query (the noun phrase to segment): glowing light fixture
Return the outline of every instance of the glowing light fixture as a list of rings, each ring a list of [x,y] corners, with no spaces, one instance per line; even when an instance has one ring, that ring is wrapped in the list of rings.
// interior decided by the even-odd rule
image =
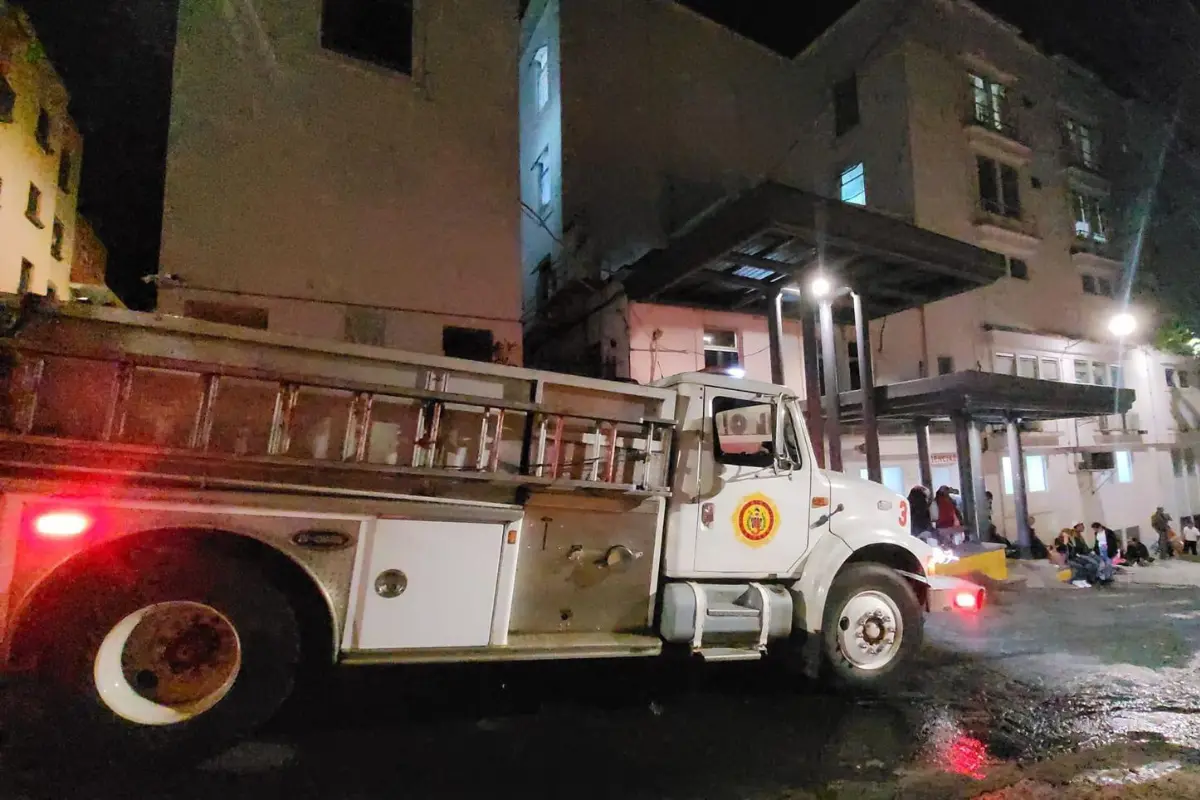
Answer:
[[[810,285],[810,289],[814,297],[819,298],[827,297],[832,289],[830,281],[825,276],[819,276],[814,278]]]
[[[1132,334],[1137,328],[1137,320],[1133,315],[1127,312],[1121,312],[1116,314],[1110,319],[1108,327],[1111,334],[1119,338],[1125,338]]]

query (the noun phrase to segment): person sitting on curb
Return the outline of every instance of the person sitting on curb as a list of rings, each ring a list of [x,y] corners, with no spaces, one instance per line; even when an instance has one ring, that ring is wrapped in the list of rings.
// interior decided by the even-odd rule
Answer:
[[[1130,541],[1126,549],[1125,557],[1127,564],[1135,566],[1147,566],[1155,560],[1151,555],[1145,544],[1143,544],[1137,536],[1133,536]]]

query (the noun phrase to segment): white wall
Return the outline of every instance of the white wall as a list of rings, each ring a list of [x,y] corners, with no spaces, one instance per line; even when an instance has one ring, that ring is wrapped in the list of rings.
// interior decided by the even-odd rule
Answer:
[[[512,5],[482,0],[424,0],[416,4],[413,77],[320,48],[320,0],[267,0],[218,15],[206,0],[184,0],[180,10],[167,173],[161,271],[182,277],[184,288],[162,292],[162,309],[179,313],[192,289],[247,295],[245,304],[262,306],[261,298],[291,299],[271,327],[298,325],[310,302],[360,304],[407,315],[412,337],[402,344],[440,353],[440,327],[484,319],[497,338],[518,341],[521,294],[518,209],[517,22]],[[323,320],[328,310],[313,314],[308,334],[340,336],[341,326]]]
[[[747,379],[767,382],[771,380],[769,337],[765,318],[753,315],[630,302],[627,307],[630,377],[644,385],[679,373],[703,371],[705,367],[703,331],[731,331],[737,334],[740,360]],[[804,395],[800,324],[789,320],[784,325],[784,367],[786,385]]]

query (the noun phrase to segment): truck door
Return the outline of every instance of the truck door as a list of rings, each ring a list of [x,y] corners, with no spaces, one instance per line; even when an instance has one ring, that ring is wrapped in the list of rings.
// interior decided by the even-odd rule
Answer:
[[[812,507],[810,496],[814,468],[791,403],[777,403],[775,397],[706,386],[704,407],[707,416],[700,465],[698,526],[695,553],[695,573],[739,577],[762,577],[786,574],[807,551],[811,522],[828,509]]]

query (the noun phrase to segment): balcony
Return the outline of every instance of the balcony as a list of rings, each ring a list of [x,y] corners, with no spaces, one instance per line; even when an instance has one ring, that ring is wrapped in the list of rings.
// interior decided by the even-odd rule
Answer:
[[[1041,239],[1035,223],[1031,220],[1022,218],[1020,207],[1005,207],[999,202],[989,199],[981,199],[975,210],[973,221],[979,235],[979,246],[989,250],[1004,252],[1017,257],[1027,257],[1032,255]]]
[[[973,104],[966,116],[964,126],[971,144],[978,149],[1009,160],[1016,160],[1023,165],[1028,163],[1032,156],[1032,149],[1020,139],[1018,128],[1010,112],[1003,108],[998,110],[986,105]]]

